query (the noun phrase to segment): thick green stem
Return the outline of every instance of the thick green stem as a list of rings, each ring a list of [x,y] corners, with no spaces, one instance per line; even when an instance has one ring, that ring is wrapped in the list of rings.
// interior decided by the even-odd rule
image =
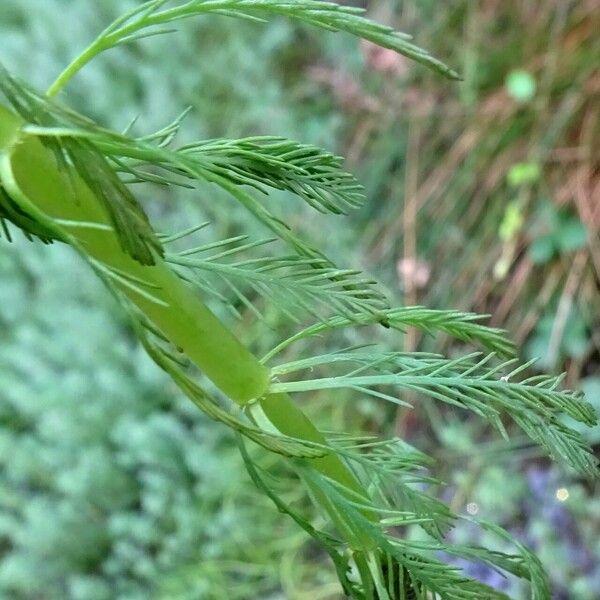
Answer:
[[[75,241],[78,246],[99,264],[117,274],[113,284],[124,294],[148,317],[150,321],[226,394],[241,406],[258,425],[292,437],[325,445],[325,438],[287,395],[268,393],[269,371],[219,320],[202,301],[200,297],[157,256],[154,266],[143,266],[123,251],[104,207],[77,174],[60,171],[53,155],[35,136],[21,134],[20,130],[22,123],[18,117],[0,106],[0,182],[8,194],[26,211],[32,208],[53,221]],[[310,463],[317,471],[347,488],[357,495],[366,498],[367,494],[348,467],[333,453],[320,458],[311,459]],[[330,500],[319,489],[307,482],[314,498],[329,514],[351,544],[364,548],[369,535],[349,525]]]
[[[95,196],[79,177],[59,171],[53,156],[36,137],[22,136],[9,157],[12,176],[4,170],[4,186],[13,197],[21,193],[43,213],[60,224],[93,259],[118,274],[124,274],[123,280],[115,279],[115,284],[154,324],[170,341],[178,347],[226,394],[241,405],[264,394],[269,380],[268,370],[252,355],[158,256],[154,266],[143,266],[123,251],[106,212]],[[142,281],[145,285],[130,285],[128,281]]]
[[[248,411],[253,420],[260,426],[289,436],[324,445],[327,443],[324,437],[307,417],[285,393],[271,393],[262,397],[259,401],[248,406]],[[373,549],[373,542],[369,532],[355,522],[350,523],[333,500],[325,494],[309,480],[304,478],[305,484],[310,491],[315,502],[325,510],[352,547],[363,549]],[[368,502],[368,494],[353,474],[337,455],[332,453],[318,458],[310,459],[311,466],[325,476],[341,485],[350,492],[352,502],[361,498]],[[360,511],[368,520],[376,520],[376,514],[371,511]]]

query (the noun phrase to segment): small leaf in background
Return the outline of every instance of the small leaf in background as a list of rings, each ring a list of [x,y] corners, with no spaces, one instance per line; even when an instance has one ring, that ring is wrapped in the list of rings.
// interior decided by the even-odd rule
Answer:
[[[537,211],[537,227],[543,227],[545,231],[549,232],[557,229],[560,225],[561,220],[560,216],[560,212],[554,205],[550,199],[543,198]]]
[[[584,226],[576,216],[567,216],[561,223],[560,227],[556,233],[555,239],[559,249],[563,252],[570,252],[585,247],[587,240],[587,233]]]
[[[472,495],[473,500],[480,507],[483,514],[507,520],[514,519],[519,500],[523,495],[525,486],[524,480],[516,477],[512,478],[507,478],[503,468],[497,465],[491,465],[485,467],[477,479],[477,486]]]
[[[582,358],[586,353],[589,341],[589,337],[587,329],[587,325],[585,320],[578,312],[571,312],[566,325],[561,346],[561,350],[566,356],[577,359]]]
[[[566,358],[578,359],[585,355],[589,342],[589,335],[587,322],[581,314],[572,309],[565,325],[555,362],[549,351],[552,344],[556,316],[555,311],[543,317],[539,322],[534,333],[525,346],[525,356],[528,360],[539,359],[535,366],[539,369],[554,369],[560,362]]]
[[[503,243],[502,253],[495,265],[493,270],[494,278],[498,281],[503,280],[506,276],[514,262],[515,251],[516,249],[517,237],[522,228],[524,222],[524,218],[522,210],[522,204],[520,200],[516,200],[509,203],[506,208],[502,221],[499,227],[499,236]]]
[[[528,249],[528,253],[532,261],[537,264],[544,264],[550,261],[554,256],[565,254],[584,248],[587,242],[587,232],[585,227],[578,217],[570,211],[557,209],[551,202],[544,200],[537,212],[537,217],[530,228],[531,241]]]
[[[533,240],[528,249],[528,255],[535,264],[544,264],[548,262],[553,258],[555,250],[554,245],[553,236],[545,235]]]
[[[541,173],[540,167],[537,163],[527,162],[513,164],[509,170],[507,176],[508,183],[513,187],[518,187],[535,183],[540,179]]]
[[[524,351],[524,355],[527,360],[539,359],[535,366],[539,369],[552,368],[554,365],[549,364],[548,356],[547,356],[552,330],[553,320],[553,316],[549,315],[544,317],[539,321],[534,333],[525,346]]]
[[[507,205],[503,219],[499,229],[499,234],[501,239],[506,242],[514,238],[521,228],[524,220],[522,210],[519,202],[513,201]]]
[[[519,70],[510,71],[507,77],[506,82],[506,87],[509,94],[513,99],[519,102],[528,102],[533,98],[536,92],[536,81],[530,73],[524,70]]]

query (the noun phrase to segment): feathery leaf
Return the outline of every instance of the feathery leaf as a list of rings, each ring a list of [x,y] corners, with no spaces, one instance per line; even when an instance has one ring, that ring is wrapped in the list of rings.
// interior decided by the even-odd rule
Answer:
[[[503,356],[514,356],[516,352],[514,344],[506,338],[502,330],[485,326],[476,322],[484,318],[479,315],[450,310],[435,310],[417,306],[386,309],[375,315],[354,315],[350,318],[342,316],[336,316],[305,328],[279,344],[264,357],[263,361],[267,361],[297,341],[319,335],[328,331],[361,325],[365,326],[379,324],[404,332],[408,327],[414,327],[430,334],[437,332],[443,332],[465,342],[476,343]]]
[[[238,297],[244,297],[247,304],[252,304],[247,291],[267,298],[285,314],[297,322],[302,315],[309,314],[321,319],[323,314],[334,312],[338,314],[373,313],[385,307],[385,300],[376,292],[371,281],[358,279],[359,272],[334,268],[325,259],[317,260],[294,255],[276,257],[267,255],[245,258],[245,252],[272,244],[273,239],[249,243],[245,235],[198,247],[175,254],[166,253],[165,260],[176,266],[188,268],[203,276],[202,286],[212,285],[214,293],[219,293],[219,284],[222,280],[229,286],[237,290]]]
[[[568,464],[585,475],[597,476],[597,462],[591,450],[580,434],[564,424],[559,418],[564,415],[590,426],[597,424],[595,412],[580,393],[557,390],[561,379],[554,377],[535,377],[519,381],[518,377],[524,366],[514,368],[514,359],[491,368],[488,364],[495,355],[471,355],[452,360],[438,357],[411,357],[399,352],[380,355],[372,353],[370,364],[365,356],[358,355],[356,362],[360,368],[335,376],[284,382],[275,380],[271,385],[271,392],[298,392],[345,388],[357,390],[399,404],[405,404],[402,399],[380,391],[381,387],[392,387],[419,393],[431,398],[473,411],[487,420],[504,435],[505,431],[501,416],[507,415],[534,440],[543,446],[552,457]],[[352,362],[352,354],[324,356],[320,366],[329,366],[328,372],[340,365],[340,358]],[[279,372],[290,372],[289,366],[278,366]]]
[[[363,16],[364,9],[339,5],[334,2],[315,0],[191,0],[176,2],[168,0],[151,0],[142,4],[116,20],[103,31],[96,40],[77,57],[61,74],[48,91],[52,97],[67,83],[74,74],[95,57],[106,50],[141,39],[173,32],[166,25],[209,13],[261,21],[266,17],[282,16],[303,22],[322,29],[337,32],[344,32],[364,39],[404,55],[451,79],[461,79],[456,72],[421,48],[411,43],[408,34],[396,32],[393,28],[373,22]]]

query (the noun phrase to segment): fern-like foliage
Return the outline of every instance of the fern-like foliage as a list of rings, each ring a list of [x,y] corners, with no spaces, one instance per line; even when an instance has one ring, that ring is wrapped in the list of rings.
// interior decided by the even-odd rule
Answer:
[[[173,2],[169,0],[152,0],[142,4],[115,21],[78,57],[65,70],[48,92],[53,95],[84,65],[99,54],[109,49],[153,36],[168,34],[174,31],[170,25],[189,18],[209,14],[222,15],[261,22],[274,16],[282,16],[300,21],[329,31],[349,33],[400,53],[452,79],[459,79],[458,74],[426,51],[410,42],[410,36],[373,22],[363,17],[364,9],[339,5],[332,2],[313,0],[290,1],[274,0],[191,0],[184,2]]]
[[[285,376],[308,369],[314,370],[315,364],[325,368],[329,376],[318,379],[303,378],[293,381],[272,383],[273,392],[297,392],[345,388],[390,401],[396,404],[407,405],[400,398],[385,391],[390,387],[413,392],[474,412],[491,423],[499,432],[508,437],[501,417],[510,417],[533,439],[542,445],[553,458],[563,461],[584,474],[595,476],[597,462],[583,438],[563,422],[560,417],[566,415],[579,422],[592,426],[596,423],[596,416],[591,406],[584,401],[580,393],[557,390],[561,377],[536,376],[519,380],[519,376],[530,364],[515,366],[515,359],[489,367],[495,355],[470,355],[451,360],[441,357],[416,357],[399,353],[351,353],[345,352],[326,355],[275,367],[272,371],[275,376]],[[336,376],[331,376],[331,370],[344,362],[353,368]]]
[[[164,27],[187,18],[211,13],[253,19],[283,15],[327,30],[348,32],[404,54],[448,76],[456,77],[453,71],[391,29],[368,21],[357,9],[312,0],[192,0],[187,2],[149,1],[112,23],[63,73],[45,96],[0,68],[0,89],[21,120],[20,138],[40,140],[54,157],[55,168],[73,183],[64,193],[78,189],[78,177],[108,214],[108,223],[60,218],[43,212],[20,190],[11,167],[12,153],[19,144],[7,144],[0,156],[0,229],[9,240],[12,225],[45,242],[59,240],[71,245],[116,296],[145,350],[199,408],[237,433],[248,470],[255,484],[323,546],[333,561],[346,595],[359,600],[503,599],[507,596],[471,579],[439,558],[444,553],[484,563],[530,581],[533,600],[548,600],[548,585],[538,559],[514,539],[514,555],[449,544],[444,536],[460,517],[427,491],[430,484],[441,485],[431,475],[433,461],[398,438],[384,441],[361,434],[321,432],[292,404],[287,404],[289,395],[345,388],[355,394],[406,406],[411,402],[440,401],[478,414],[507,438],[513,422],[551,455],[588,477],[597,475],[596,461],[581,435],[566,424],[565,416],[591,426],[597,419],[580,394],[560,389],[560,378],[523,375],[531,364],[517,365],[515,349],[500,330],[483,326],[476,315],[414,307],[393,308],[374,282],[352,269],[340,268],[268,210],[259,198],[273,189],[290,191],[320,212],[343,214],[362,204],[362,186],[342,168],[342,159],[312,146],[273,137],[202,141],[176,148],[173,141],[186,113],[158,132],[140,138],[106,129],[51,98],[87,62],[105,50],[171,30]],[[170,296],[150,274],[162,270],[195,287],[197,292],[233,306],[240,303],[259,314],[261,303],[268,303],[296,322],[313,322],[273,348],[255,367],[268,370],[269,377],[259,395],[233,404],[197,376],[198,361],[157,324],[156,314],[181,317],[186,292]],[[253,240],[243,235],[215,242],[202,239],[205,223],[171,235],[157,235],[133,193],[138,182],[164,186],[209,183],[227,192],[276,236],[271,240]],[[392,334],[414,327],[430,334],[443,333],[488,351],[453,359],[424,353],[379,352],[371,347],[356,347],[300,358],[309,339],[342,329],[381,325]],[[335,526],[317,530],[311,516],[284,501],[288,476],[275,477],[247,445],[249,441],[281,456],[292,477],[300,477]],[[93,255],[79,233],[83,230],[113,232],[126,259],[104,260],[101,252]],[[479,524],[506,542],[509,534],[488,523]],[[402,535],[407,527],[419,527],[423,534],[418,539]],[[189,242],[186,249],[170,250],[175,242]],[[190,325],[198,315],[192,311],[184,315]],[[195,338],[190,344],[200,348],[204,340]],[[235,360],[224,368],[236,370]],[[136,269],[126,268],[133,257]],[[294,360],[282,359],[294,351]]]
[[[354,177],[342,170],[343,159],[314,146],[297,143],[283,138],[271,137],[258,137],[238,140],[213,140],[199,144],[185,146],[180,149],[180,153],[209,162],[212,171],[229,179],[234,183],[240,185],[247,185],[261,191],[268,187],[292,192],[319,211],[343,214],[362,205],[364,199],[363,188]]]

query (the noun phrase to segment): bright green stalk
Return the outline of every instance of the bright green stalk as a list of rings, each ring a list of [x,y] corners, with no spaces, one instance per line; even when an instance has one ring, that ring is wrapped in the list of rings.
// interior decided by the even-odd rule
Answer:
[[[142,265],[123,250],[105,209],[77,173],[61,171],[52,153],[36,137],[19,132],[23,121],[13,113],[0,106],[0,181],[12,199],[25,211],[38,210],[46,219],[58,223],[86,254],[102,267],[111,270],[115,286],[137,306],[157,329],[174,345],[180,349],[213,383],[247,412],[262,428],[294,438],[326,446],[325,438],[285,393],[269,394],[269,371],[218,319],[191,288],[170,269],[160,256],[154,256],[154,265]],[[322,474],[366,498],[366,494],[354,476],[335,454],[311,459],[311,464]],[[352,531],[330,501],[311,485],[313,495],[350,540],[364,544],[368,537]]]
[[[176,346],[182,349],[191,360],[226,394],[241,405],[264,394],[268,384],[268,372],[221,323],[180,278],[173,273],[159,256],[155,257],[155,266],[143,266],[122,250],[108,216],[92,192],[76,174],[61,173],[51,152],[37,139],[31,136],[19,137],[17,128],[15,134],[3,149],[2,176],[4,186],[16,202],[21,194],[50,219],[56,221],[77,240],[86,253],[102,265],[123,276],[123,280],[116,279],[116,285],[151,321]],[[6,123],[12,118],[3,108],[0,113],[0,129],[6,131]],[[139,294],[140,286],[129,286],[127,281],[140,281],[147,294]]]

